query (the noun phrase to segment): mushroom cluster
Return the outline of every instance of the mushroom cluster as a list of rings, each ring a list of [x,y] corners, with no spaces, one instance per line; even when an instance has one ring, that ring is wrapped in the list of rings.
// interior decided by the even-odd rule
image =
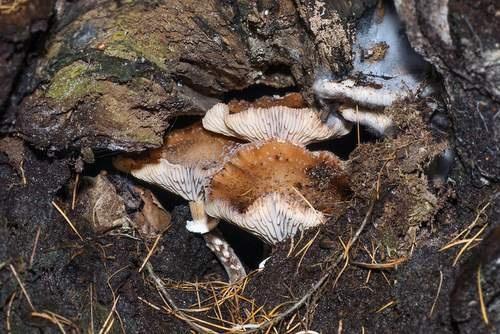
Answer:
[[[428,94],[432,92],[432,88],[428,79],[429,65],[413,50],[408,41],[405,34],[401,33],[404,28],[393,6],[381,2],[376,10],[370,15],[361,20],[354,40],[352,69],[346,78],[335,80],[328,78],[318,78],[314,84],[313,89],[317,98],[326,104],[333,103],[332,108],[344,119],[349,122],[361,124],[379,136],[390,135],[394,127],[392,118],[383,113],[384,108],[389,106],[398,100],[408,98],[419,93]]]
[[[298,232],[324,223],[327,217],[336,213],[340,205],[350,197],[349,181],[344,171],[343,164],[333,153],[325,151],[313,152],[305,147],[310,143],[342,136],[349,132],[349,126],[339,118],[330,118],[324,123],[316,110],[307,107],[300,94],[293,93],[282,97],[262,98],[253,102],[235,101],[228,104],[218,103],[208,111],[202,121],[187,128],[174,130],[167,136],[162,147],[142,154],[120,156],[114,160],[115,167],[140,179],[159,186],[181,196],[189,201],[193,220],[187,222],[186,227],[192,232],[201,233],[209,246],[224,266],[231,281],[236,281],[245,275],[242,264],[232,249],[215,229],[219,219],[223,219],[255,235],[271,245],[294,236]]]
[[[206,199],[205,210],[209,216],[226,220],[244,229],[270,244],[275,244],[295,235],[299,231],[324,223],[327,215],[335,213],[338,206],[349,197],[350,191],[347,177],[343,170],[342,162],[331,152],[311,152],[305,146],[311,143],[345,135],[351,130],[340,118],[333,118],[323,123],[317,111],[307,107],[300,94],[292,93],[281,97],[259,99],[252,103],[241,101],[225,104],[219,103],[208,111],[202,121],[203,125],[207,130],[250,142],[239,147],[217,172],[212,177],[206,188]]]

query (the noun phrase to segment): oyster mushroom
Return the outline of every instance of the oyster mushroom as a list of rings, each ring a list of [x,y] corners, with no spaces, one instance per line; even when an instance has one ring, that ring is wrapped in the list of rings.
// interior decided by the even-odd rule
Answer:
[[[350,197],[349,181],[342,168],[342,163],[334,154],[325,151],[311,152],[303,147],[287,142],[272,140],[265,142],[248,144],[238,150],[212,178],[207,190],[205,209],[208,215],[228,221],[246,230],[273,245],[292,236],[299,231],[325,223],[327,215],[336,214],[341,203]]]
[[[341,119],[333,118],[325,123],[321,120],[319,113],[311,108],[304,108],[302,104],[286,96],[280,99],[274,98],[261,99],[251,103],[217,104],[208,111],[203,119],[203,127],[210,131],[247,140],[253,142],[274,139],[279,139],[300,145],[306,145],[310,143],[344,135],[348,133],[350,129]]]
[[[405,91],[398,91],[384,88],[384,87],[365,85],[364,86],[358,85],[353,79],[347,79],[347,80],[336,82],[337,81],[317,80],[313,86],[313,90],[318,97],[324,99],[332,99],[344,102],[352,102],[361,106],[373,109],[376,108],[383,108],[390,105],[398,99],[408,96]]]
[[[209,248],[214,251],[216,255],[225,268],[231,283],[245,276],[245,269],[228,243],[217,233],[210,233],[219,224],[216,219],[208,218],[204,209],[204,187],[210,176],[219,168],[221,163],[228,154],[240,144],[226,137],[211,133],[203,128],[199,122],[189,127],[172,131],[166,138],[162,147],[139,154],[118,156],[113,161],[114,167],[121,171],[132,174],[136,178],[149,182],[178,195],[189,201],[190,209],[193,221],[186,221],[186,227],[189,231],[202,234]]]
[[[346,120],[352,123],[358,123],[365,126],[377,135],[382,136],[390,134],[388,130],[393,128],[393,122],[391,118],[383,114],[383,109],[399,99],[408,96],[397,91],[379,87],[365,86],[357,86],[353,80],[349,79],[340,82],[336,82],[324,80],[319,80],[314,84],[313,89],[317,97],[321,99],[337,101],[343,103],[336,111]]]
[[[358,123],[364,126],[366,126],[377,135],[381,136],[389,134],[394,126],[393,121],[387,116],[382,113],[382,111],[370,110],[364,108],[354,107],[346,105],[343,105],[338,108],[338,112],[341,114],[344,119],[350,122],[354,123]]]

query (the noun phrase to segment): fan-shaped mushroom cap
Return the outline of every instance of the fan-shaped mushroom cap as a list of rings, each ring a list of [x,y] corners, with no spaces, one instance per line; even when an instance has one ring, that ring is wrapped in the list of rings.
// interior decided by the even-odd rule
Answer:
[[[393,126],[393,122],[390,117],[384,115],[381,111],[367,110],[363,108],[355,108],[348,106],[341,106],[339,109],[339,113],[347,120],[353,123],[358,123],[367,127],[376,132],[377,135],[383,135],[387,133],[389,129]]]
[[[208,110],[202,120],[203,127],[207,130],[212,132],[221,134],[227,136],[233,137],[237,137],[239,135],[225,125],[225,119],[226,115],[229,115],[229,105],[222,103],[218,103]]]
[[[222,103],[216,104],[208,111],[203,119],[203,124],[204,128],[210,131],[219,133],[228,136],[238,137],[238,134],[231,129],[227,127],[224,121],[226,115],[241,112],[251,108],[268,108],[278,106],[282,106],[292,108],[305,108],[307,105],[301,94],[297,93],[290,93],[283,96],[275,96],[271,97],[267,96],[263,96],[252,102],[243,100],[231,100],[227,105]]]
[[[317,80],[313,86],[313,90],[318,97],[326,99],[334,99],[345,102],[349,102],[370,108],[383,108],[390,105],[398,99],[409,96],[409,92],[404,90],[393,90],[381,87],[382,88],[377,88],[369,86],[357,86],[354,80],[349,79],[339,82],[324,80]]]
[[[333,137],[339,137],[348,133],[349,129],[344,123],[340,121],[330,124],[323,123],[315,110],[310,108],[292,108],[284,106],[273,106],[266,108],[257,108],[251,107],[245,110],[232,114],[231,115],[229,105],[217,104],[207,112],[203,120],[203,126],[208,130],[230,136],[233,136],[253,142],[274,139],[279,139],[291,142],[300,145],[306,145],[312,142],[324,140]]]
[[[265,109],[259,108],[251,108],[236,114],[230,114],[225,117],[225,124],[232,130],[237,133],[239,137],[252,142],[273,139],[279,139],[300,145],[306,145],[312,142],[321,141],[333,137],[339,137],[348,133],[348,129],[338,122],[331,127],[321,121],[318,113],[312,109],[308,108],[297,109],[279,106]]]
[[[137,178],[159,186],[181,196],[185,199],[191,201],[204,200],[203,191],[206,180],[220,165],[222,160],[239,144],[233,140],[205,130],[199,122],[189,127],[172,131],[166,138],[162,147],[148,151],[144,153],[119,156],[112,161],[117,169],[131,174]]]
[[[340,203],[349,197],[350,191],[347,176],[343,173],[341,163],[336,156],[329,152],[311,152],[300,146],[274,140],[263,143],[249,144],[237,151],[229,161],[213,177],[207,191],[206,212],[213,217],[225,219],[247,230],[268,242],[273,244],[294,235],[298,231],[323,223],[327,214],[335,213]]]

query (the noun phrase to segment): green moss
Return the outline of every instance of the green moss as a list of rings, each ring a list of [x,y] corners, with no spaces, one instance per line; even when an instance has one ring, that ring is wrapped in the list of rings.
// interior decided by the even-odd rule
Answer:
[[[134,61],[142,57],[165,71],[166,67],[165,61],[172,52],[167,42],[161,39],[161,34],[153,32],[146,36],[139,28],[148,23],[143,22],[144,18],[141,12],[132,12],[120,16],[116,19],[115,32],[111,34],[103,41],[106,46],[104,53],[107,55],[129,60]]]
[[[166,70],[165,59],[165,53],[167,51],[157,45],[149,42],[143,43],[133,38],[119,37],[117,36],[127,36],[122,33],[118,33],[113,36],[113,40],[109,42],[108,46],[104,52],[107,55],[129,60],[134,61],[142,57],[162,69]]]
[[[54,75],[52,82],[46,93],[46,96],[60,102],[73,101],[91,93],[101,92],[100,86],[92,77],[92,69],[84,62],[79,61],[62,68]]]

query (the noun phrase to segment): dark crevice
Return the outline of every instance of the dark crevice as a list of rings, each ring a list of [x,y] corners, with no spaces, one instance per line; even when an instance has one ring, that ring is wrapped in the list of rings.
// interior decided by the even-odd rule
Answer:
[[[26,92],[27,88],[29,90],[26,79],[33,70],[33,66],[32,65],[34,56],[40,53],[44,46],[48,35],[43,31],[33,33],[30,37],[24,44],[23,48],[20,50],[12,51],[15,53],[24,53],[23,59],[18,67],[9,93],[5,101],[0,107],[0,131],[9,131],[8,127],[12,120],[8,119],[10,115],[9,115],[8,110],[10,106],[19,104],[22,98],[30,92]],[[1,128],[5,125],[6,129]]]
[[[236,90],[225,93],[222,98],[225,103],[227,103],[232,100],[240,100],[253,101],[261,97],[266,96],[270,96],[277,95],[282,96],[288,93],[295,92],[300,92],[299,87],[294,86],[294,87],[277,88],[266,85],[260,84],[255,84],[241,90]]]
[[[227,242],[231,245],[242,262],[247,266],[250,271],[258,268],[260,263],[271,254],[271,247],[255,236],[230,223],[223,221],[221,221],[218,226]]]
[[[170,125],[168,131],[167,129],[167,133],[175,129],[180,129],[185,128],[193,124],[197,123],[201,121],[201,117],[198,115],[184,115],[180,116],[176,116],[170,121]]]
[[[357,146],[360,143],[368,143],[377,141],[379,138],[372,133],[363,126],[359,126],[359,138],[358,140],[357,127],[353,126],[352,130],[346,135],[339,138],[333,139],[326,141],[315,143],[308,145],[308,148],[312,151],[320,151],[322,150],[331,152],[338,156],[342,160],[348,160],[351,153]]]
[[[26,41],[18,43],[12,42],[15,44],[22,44],[22,47],[16,46],[16,52],[24,52],[24,56],[15,76],[11,89],[3,105],[0,105],[0,131],[5,131],[2,128],[4,124],[7,126],[10,121],[4,118],[10,116],[7,111],[11,105],[19,103],[21,98],[25,96],[26,79],[33,70],[32,65],[38,55],[42,54],[47,40],[48,40],[50,35],[49,33],[55,24],[56,20],[54,8],[50,17],[48,17],[45,29],[32,31],[29,37]]]
[[[270,77],[274,75],[286,76],[293,77],[290,66],[286,64],[272,64],[265,70],[264,74],[266,77]]]

